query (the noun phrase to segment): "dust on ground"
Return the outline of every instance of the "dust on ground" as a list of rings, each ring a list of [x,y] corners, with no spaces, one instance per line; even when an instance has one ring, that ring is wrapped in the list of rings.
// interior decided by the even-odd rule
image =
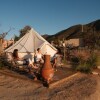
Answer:
[[[80,73],[76,78],[76,76],[71,79],[71,80],[63,82],[63,83],[57,85],[52,88],[49,88],[43,87],[44,86],[40,83],[38,83],[34,81],[31,81],[27,79],[15,77],[10,76],[3,74],[0,73],[0,100],[100,100],[100,77],[99,75],[85,74]]]

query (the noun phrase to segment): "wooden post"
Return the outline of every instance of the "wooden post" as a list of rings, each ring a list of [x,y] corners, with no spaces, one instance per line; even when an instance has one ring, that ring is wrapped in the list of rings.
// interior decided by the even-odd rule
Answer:
[[[65,51],[66,49],[65,44],[65,40],[63,44],[64,50],[64,63],[65,61],[66,56]]]
[[[65,52],[65,46],[64,48],[64,62],[66,57]]]
[[[0,37],[0,56],[2,52],[2,39]]]

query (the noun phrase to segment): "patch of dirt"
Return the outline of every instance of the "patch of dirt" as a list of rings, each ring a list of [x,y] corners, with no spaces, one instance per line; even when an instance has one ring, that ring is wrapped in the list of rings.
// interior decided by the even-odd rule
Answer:
[[[89,76],[82,74],[78,75],[80,76],[74,77],[69,81],[64,82],[63,84],[59,84],[54,87],[51,89],[47,89],[43,88],[35,91],[35,95],[33,96],[37,99],[36,100],[40,98],[37,96],[41,96],[41,100],[45,100],[43,99],[48,100],[85,100],[85,98],[92,94],[96,91],[96,84],[97,84],[95,79],[90,76]]]
[[[44,87],[39,83],[34,82],[27,79],[22,79],[17,77],[13,77],[0,73],[0,100],[99,100],[98,97],[98,96],[100,92],[100,77],[96,75],[89,75],[83,74],[81,73],[74,77],[69,80],[57,85],[52,88],[48,88]],[[92,98],[95,97],[95,99]]]

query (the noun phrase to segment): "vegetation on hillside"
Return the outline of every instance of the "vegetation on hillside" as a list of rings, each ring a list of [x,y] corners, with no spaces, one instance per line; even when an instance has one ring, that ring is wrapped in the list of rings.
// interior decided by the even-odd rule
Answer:
[[[83,38],[85,43],[84,42],[85,46],[87,46],[91,48],[95,48],[100,47],[100,20],[97,20],[95,21],[85,25],[76,25],[69,28],[61,31],[57,33],[54,35],[47,37],[47,39],[50,43],[50,41],[54,41],[55,43],[61,40],[65,39],[65,40],[69,39],[78,38]],[[83,31],[82,29],[83,26]]]

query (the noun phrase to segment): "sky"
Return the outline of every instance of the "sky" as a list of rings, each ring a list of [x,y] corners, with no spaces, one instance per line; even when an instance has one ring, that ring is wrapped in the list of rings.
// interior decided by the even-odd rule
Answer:
[[[6,39],[9,39],[14,37],[14,33],[15,35],[19,35],[19,30],[23,28],[27,25],[31,26],[35,30],[41,35],[46,34],[52,35],[55,34],[60,31],[68,28],[74,25],[81,24],[86,24],[96,20],[100,19],[100,0],[0,0],[0,34],[4,33],[2,32],[7,32],[11,27],[11,30],[6,37]]]

